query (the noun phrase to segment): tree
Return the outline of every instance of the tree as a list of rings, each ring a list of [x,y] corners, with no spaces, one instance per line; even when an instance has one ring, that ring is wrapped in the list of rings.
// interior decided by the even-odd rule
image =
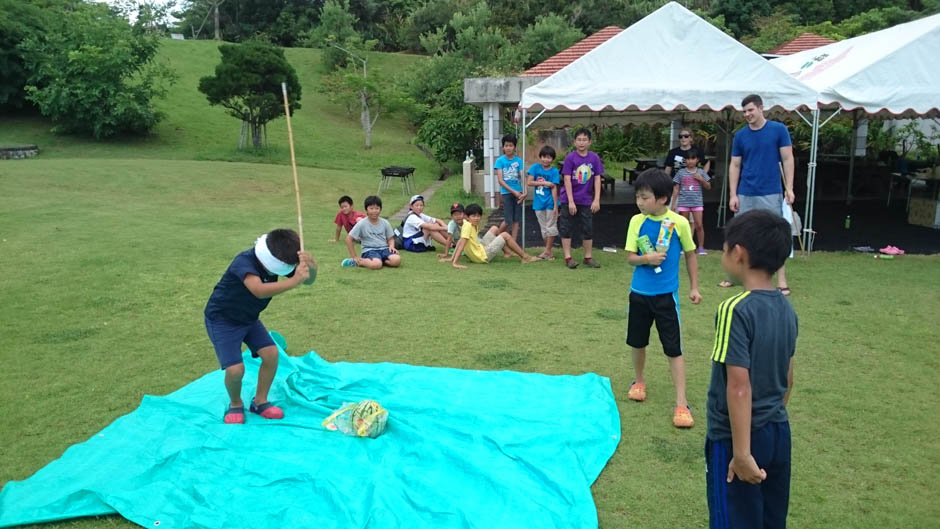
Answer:
[[[319,25],[309,32],[307,42],[311,45],[324,49],[321,58],[322,63],[326,72],[331,72],[347,65],[352,60],[348,52],[343,50],[361,50],[371,48],[375,43],[364,43],[353,25],[357,22],[356,17],[349,12],[348,0],[327,0],[322,8]]]
[[[49,17],[43,34],[30,36],[20,45],[29,79],[25,87],[26,97],[36,105],[43,115],[50,117],[55,124],[53,131],[71,133],[89,134],[98,139],[125,132],[140,133],[149,131],[163,116],[152,105],[153,99],[165,95],[167,86],[175,80],[175,75],[165,66],[154,61],[160,43],[155,37],[135,32],[126,20],[109,11],[103,4],[75,3]]]
[[[559,51],[567,48],[581,40],[584,36],[580,30],[570,25],[567,20],[557,15],[538,16],[534,24],[528,26],[522,36],[520,43],[521,50],[526,54],[525,64],[531,66],[539,63],[550,57]]]
[[[289,104],[292,113],[300,108],[301,88],[295,70],[287,61],[281,48],[259,41],[249,41],[242,44],[224,44],[220,46],[221,62],[215,67],[215,75],[200,78],[198,89],[205,94],[210,105],[221,105],[232,116],[242,120],[243,135],[246,127],[250,127],[253,148],[262,147],[263,130],[267,122],[284,114],[281,83],[287,83]],[[240,139],[239,148],[243,145]]]
[[[25,40],[39,36],[44,32],[46,21],[43,11],[37,6],[17,0],[0,0],[0,11],[6,16],[0,17],[0,108],[22,108],[27,102],[24,89],[29,76],[26,64],[18,45]]]
[[[394,85],[374,73],[368,73],[367,60],[354,54],[353,59],[361,61],[361,73],[357,65],[351,65],[325,76],[322,90],[331,101],[344,104],[348,112],[352,113],[355,108],[359,109],[361,126],[363,130],[366,149],[371,149],[372,132],[376,122],[381,114],[394,112],[407,106],[408,102]]]

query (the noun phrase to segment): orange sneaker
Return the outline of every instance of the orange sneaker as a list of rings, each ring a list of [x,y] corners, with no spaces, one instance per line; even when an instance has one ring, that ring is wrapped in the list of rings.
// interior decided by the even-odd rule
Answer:
[[[678,428],[691,428],[694,424],[694,420],[692,416],[690,408],[677,406],[674,411],[673,421],[673,425]]]
[[[645,401],[646,395],[646,389],[645,384],[636,382],[634,381],[631,385],[629,389],[628,394],[629,399],[639,402]]]

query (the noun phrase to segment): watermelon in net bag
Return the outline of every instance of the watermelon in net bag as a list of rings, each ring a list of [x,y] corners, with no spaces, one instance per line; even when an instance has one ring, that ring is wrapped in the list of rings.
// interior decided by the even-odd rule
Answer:
[[[388,412],[375,400],[366,399],[356,403],[345,403],[322,422],[323,426],[330,430],[338,430],[347,435],[375,438],[382,434],[385,430],[388,416]]]

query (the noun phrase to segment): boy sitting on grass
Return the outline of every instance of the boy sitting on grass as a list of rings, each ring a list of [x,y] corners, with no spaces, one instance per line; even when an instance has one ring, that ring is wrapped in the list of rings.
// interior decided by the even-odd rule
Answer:
[[[300,251],[299,235],[291,229],[277,229],[258,238],[253,249],[244,250],[236,256],[215,287],[204,310],[206,328],[221,367],[225,372],[224,383],[231,402],[223,417],[226,424],[240,424],[245,422],[244,405],[240,393],[245,370],[241,350],[241,343],[247,344],[253,358],[262,358],[255,395],[248,410],[267,419],[282,419],[284,414],[282,409],[268,402],[268,394],[276,372],[278,363],[278,348],[259,318],[260,313],[267,307],[272,297],[302,284],[311,284],[315,277],[316,263],[307,252]],[[284,276],[287,280],[279,281],[277,276]]]
[[[791,227],[778,213],[765,210],[753,210],[735,216],[725,227],[725,240],[721,262],[728,276],[744,285],[745,291],[722,302],[717,311],[714,347],[712,353],[712,371],[707,400],[706,465],[707,496],[711,528],[764,527],[784,528],[787,518],[791,468],[791,436],[786,407],[793,384],[793,359],[798,328],[797,317],[788,299],[776,288],[772,278],[785,262],[791,249]]]
[[[457,241],[459,241],[462,228],[465,221],[465,213],[464,206],[460,203],[453,203],[450,208],[451,219],[448,224],[447,230],[452,242],[451,246],[448,251],[452,250],[455,246]]]
[[[342,229],[345,228],[348,234],[358,221],[366,217],[364,213],[357,211],[353,209],[353,201],[351,197],[344,195],[338,199],[339,210],[334,219],[336,226],[335,234],[328,242],[336,242],[339,238]]]
[[[630,287],[626,344],[632,348],[632,359],[636,378],[629,388],[628,398],[641,403],[646,397],[644,370],[651,325],[655,322],[664,353],[669,359],[670,371],[676,392],[673,425],[679,428],[690,428],[695,424],[686,397],[685,363],[681,346],[678,296],[680,255],[684,253],[690,282],[689,298],[694,305],[700,303],[702,298],[698,290],[697,263],[688,220],[667,208],[673,189],[673,183],[663,170],[654,168],[642,172],[635,182],[636,202],[640,212],[630,220],[626,241],[627,261],[635,267]]]
[[[508,232],[499,233],[498,227],[494,226],[489,229],[481,242],[478,237],[479,224],[482,218],[483,211],[481,206],[477,204],[470,204],[465,207],[466,219],[463,223],[459,241],[458,241],[452,258],[440,258],[441,262],[451,262],[454,268],[463,269],[467,267],[458,263],[462,253],[466,252],[467,258],[474,263],[488,263],[505,247],[521,258],[523,263],[538,261],[538,257],[530,256],[523,251]]]
[[[364,202],[366,209],[367,217],[356,224],[346,237],[346,245],[354,265],[376,270],[384,266],[397,267],[401,264],[401,257],[395,247],[393,230],[389,222],[380,216],[382,208],[382,203],[380,197],[372,195],[366,198]],[[354,241],[361,241],[362,253],[357,257],[355,252]]]

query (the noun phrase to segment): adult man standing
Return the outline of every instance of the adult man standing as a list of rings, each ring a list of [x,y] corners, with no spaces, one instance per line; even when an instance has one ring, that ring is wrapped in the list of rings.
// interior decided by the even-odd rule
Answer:
[[[793,189],[794,173],[794,160],[790,135],[784,124],[766,119],[763,112],[763,103],[760,95],[750,94],[742,100],[743,113],[747,125],[734,135],[729,173],[730,193],[729,207],[735,213],[758,209],[766,209],[782,215],[783,200],[792,205],[795,198]],[[785,295],[791,294],[786,279],[784,264],[777,272],[777,288]],[[726,280],[718,284],[723,287],[730,287],[732,283]],[[780,164],[783,169],[783,183],[780,174]]]

